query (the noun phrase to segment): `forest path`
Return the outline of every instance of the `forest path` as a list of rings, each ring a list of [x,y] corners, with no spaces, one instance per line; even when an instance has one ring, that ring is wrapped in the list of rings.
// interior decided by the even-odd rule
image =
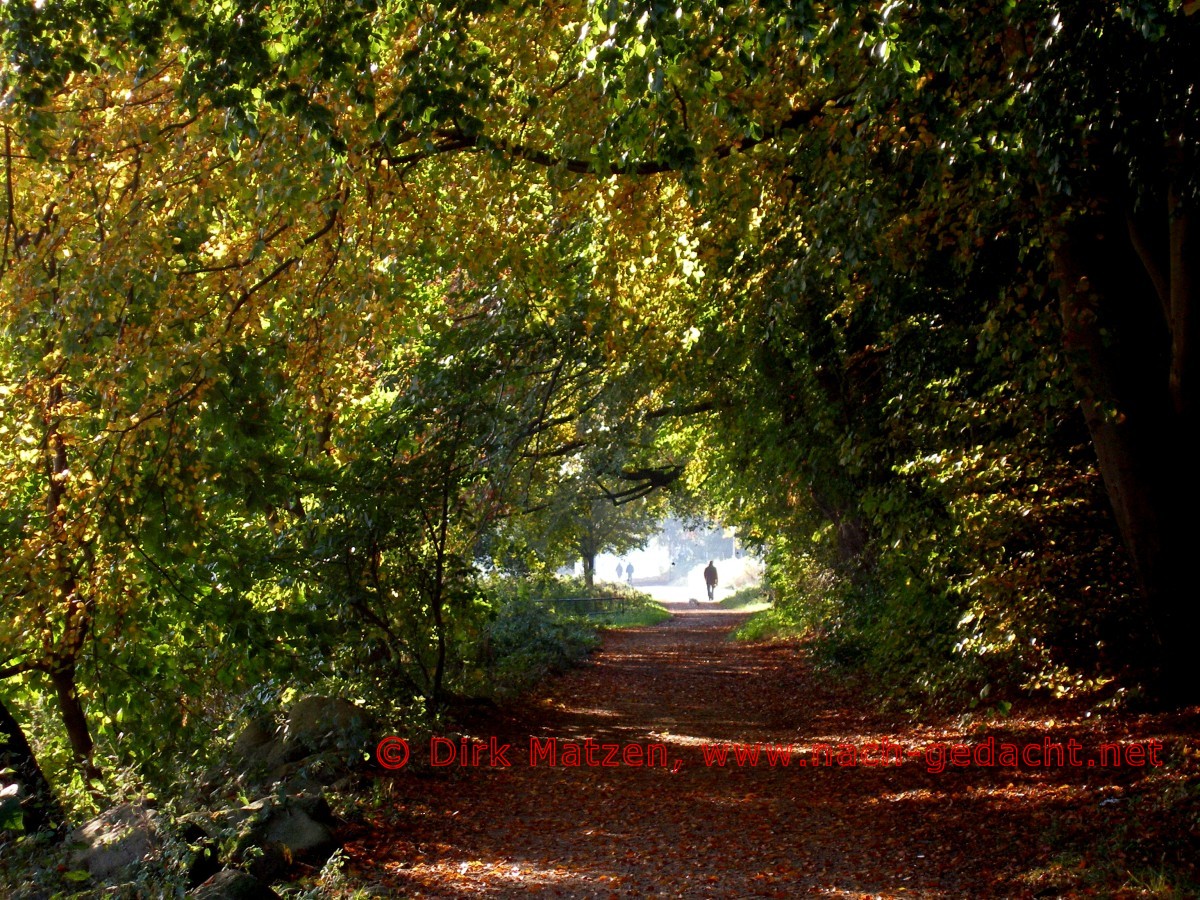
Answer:
[[[659,626],[610,632],[588,664],[544,684],[526,703],[469,725],[472,738],[510,744],[508,766],[430,768],[417,764],[389,779],[389,807],[371,830],[348,843],[349,871],[359,885],[376,885],[383,895],[422,898],[479,897],[895,897],[1032,896],[1037,892],[1020,875],[1054,854],[1043,842],[1052,807],[1084,801],[1066,769],[1047,781],[1040,773],[971,766],[930,773],[924,755],[885,767],[813,766],[808,749],[815,743],[863,745],[888,739],[913,752],[935,741],[966,740],[953,726],[921,727],[879,716],[842,686],[818,677],[796,644],[748,645],[728,641],[729,632],[746,617],[709,605],[669,604],[675,616]],[[530,766],[530,737],[557,739],[560,764],[566,743],[593,740],[626,748],[665,744],[668,766]],[[701,744],[791,744],[798,749],[789,767],[736,766],[731,755],[725,767],[705,765]],[[413,761],[428,760],[429,747],[413,747]]]

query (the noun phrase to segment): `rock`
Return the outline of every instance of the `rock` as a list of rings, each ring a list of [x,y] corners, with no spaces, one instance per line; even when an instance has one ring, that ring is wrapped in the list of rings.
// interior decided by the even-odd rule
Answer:
[[[248,873],[231,869],[224,869],[214,875],[201,885],[189,892],[189,896],[199,900],[279,900],[279,895],[270,888]]]
[[[332,831],[300,809],[293,807],[285,810],[271,820],[264,836],[269,843],[282,847],[290,858],[298,859],[316,854],[327,859],[336,846]]]
[[[160,845],[156,813],[143,802],[118,805],[71,832],[71,842],[84,845],[77,852],[74,859],[76,865],[87,870],[98,880],[107,880],[120,871],[153,855]]]
[[[273,761],[280,753],[281,741],[278,737],[274,721],[268,716],[262,716],[251,721],[244,727],[235,740],[232,747],[235,768],[248,780],[256,780],[266,775],[269,769],[279,764]]]
[[[269,743],[274,739],[276,730],[274,721],[268,716],[262,716],[249,722],[235,740],[233,747],[234,752],[240,755],[247,755]]]
[[[338,823],[324,798],[319,796],[288,796],[283,799],[263,798],[233,813],[235,820],[250,821],[246,826],[234,859],[246,865],[252,875],[265,881],[270,881],[282,876],[294,862],[303,862],[316,866],[323,865],[340,845],[333,831]]]
[[[221,870],[218,842],[209,833],[194,822],[189,822],[184,825],[180,836],[189,846],[195,848],[195,855],[188,869],[188,885],[195,888]]]
[[[322,863],[337,847],[331,831],[338,823],[324,798],[300,796],[288,799],[269,819],[265,833],[267,840],[285,847],[292,858],[309,858],[320,855]]]
[[[23,792],[20,785],[0,783],[0,836],[7,831],[17,833],[23,830],[23,817],[22,806]]]
[[[334,697],[310,696],[300,700],[289,710],[286,723],[278,731],[269,717],[257,719],[247,724],[233,744],[234,766],[244,784],[263,787],[273,782],[295,782],[298,772],[311,784],[328,785],[338,780],[364,759],[371,746],[377,724],[370,714],[352,702]]]
[[[293,761],[314,754],[364,749],[375,724],[371,716],[364,709],[349,701],[334,697],[311,696],[301,699],[289,711],[284,733],[283,745],[285,761]]]

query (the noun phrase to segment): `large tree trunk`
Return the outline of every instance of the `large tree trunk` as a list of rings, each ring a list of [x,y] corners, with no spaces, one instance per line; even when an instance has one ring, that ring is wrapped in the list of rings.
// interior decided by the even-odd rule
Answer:
[[[54,563],[61,581],[57,590],[65,614],[59,644],[45,669],[54,687],[60,713],[77,763],[86,781],[91,782],[101,775],[94,763],[94,747],[85,711],[76,686],[77,663],[83,651],[92,622],[92,604],[85,594],[81,598],[77,573],[77,557],[91,561],[91,549],[85,541],[82,546],[69,538],[63,506],[69,472],[68,443],[60,429],[61,407],[65,400],[62,384],[57,381],[50,387],[48,409],[49,424],[43,438],[42,447],[46,462],[47,490],[46,508],[55,544]],[[51,343],[46,350],[54,349]]]
[[[94,762],[94,745],[82,702],[79,696],[75,676],[75,663],[71,663],[63,665],[49,674],[55,689],[60,713],[76,760],[85,779],[90,782],[100,777],[100,772]]]
[[[22,792],[21,806],[23,817],[23,827],[28,832],[54,830],[62,833],[65,820],[64,812],[40,767],[21,727],[4,704],[0,701],[0,771],[9,770]]]
[[[1200,697],[1200,677],[1192,663],[1193,643],[1200,632],[1200,609],[1186,585],[1185,568],[1195,544],[1192,521],[1197,501],[1197,462],[1185,446],[1196,425],[1191,347],[1195,344],[1194,291],[1191,269],[1196,251],[1188,213],[1172,201],[1149,214],[1124,214],[1112,205],[1075,220],[1060,233],[1054,261],[1063,321],[1065,349],[1118,527],[1127,548],[1160,645],[1159,690],[1167,698],[1181,703]]]
[[[865,562],[869,539],[867,529],[861,518],[853,512],[840,507],[826,499],[816,485],[811,485],[810,494],[817,508],[835,527],[837,562],[846,567],[861,567]]]

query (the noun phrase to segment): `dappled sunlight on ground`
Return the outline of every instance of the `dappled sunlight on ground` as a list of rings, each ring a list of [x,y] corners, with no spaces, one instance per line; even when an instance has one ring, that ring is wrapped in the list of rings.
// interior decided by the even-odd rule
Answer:
[[[611,632],[591,662],[543,686],[544,695],[463,725],[471,735],[511,742],[510,767],[434,769],[416,766],[386,780],[389,799],[370,829],[348,844],[352,875],[361,882],[407,897],[853,897],[1074,896],[1082,871],[1059,864],[1066,844],[1087,848],[1090,823],[1127,814],[1122,792],[1155,775],[1146,769],[958,766],[949,764],[949,745],[964,744],[964,754],[988,738],[1017,742],[1076,740],[1092,749],[1102,740],[1141,740],[1162,732],[1194,735],[1194,728],[1162,719],[1131,730],[1079,716],[1045,714],[983,722],[950,717],[918,724],[900,715],[885,715],[863,703],[853,686],[814,673],[798,644],[732,644],[727,635],[745,616],[714,607],[672,603],[673,619],[659,626]],[[588,764],[562,765],[562,746],[591,740],[599,747],[665,746],[665,765]],[[895,746],[896,765],[838,765],[861,750],[869,764],[885,740]],[[559,765],[531,764],[530,737],[560,747]],[[791,748],[787,766],[781,762],[780,748]],[[714,760],[724,746],[724,766]]]

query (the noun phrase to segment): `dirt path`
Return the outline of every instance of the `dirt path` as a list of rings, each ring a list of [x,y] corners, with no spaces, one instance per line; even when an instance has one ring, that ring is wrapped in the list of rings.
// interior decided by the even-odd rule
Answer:
[[[469,726],[472,737],[511,744],[506,767],[412,767],[391,779],[391,816],[347,846],[355,879],[407,897],[964,897],[1060,896],[1053,873],[1029,876],[1063,849],[1046,838],[1058,815],[1094,815],[1101,798],[1130,778],[1110,771],[1101,782],[1090,769],[1020,770],[971,766],[930,773],[924,755],[887,766],[801,766],[814,742],[863,746],[888,739],[910,752],[934,742],[969,739],[950,724],[919,728],[873,715],[844,688],[815,676],[795,645],[746,646],[726,640],[740,615],[678,604],[673,619],[661,626],[610,633],[591,663],[545,685],[544,699]],[[559,762],[566,742],[593,740],[622,747],[666,746],[667,766],[530,766],[530,736],[559,740]],[[706,765],[701,744],[794,744],[797,756],[787,767]],[[1027,722],[1004,739],[1042,740]],[[428,747],[413,747],[413,759],[428,758]]]

